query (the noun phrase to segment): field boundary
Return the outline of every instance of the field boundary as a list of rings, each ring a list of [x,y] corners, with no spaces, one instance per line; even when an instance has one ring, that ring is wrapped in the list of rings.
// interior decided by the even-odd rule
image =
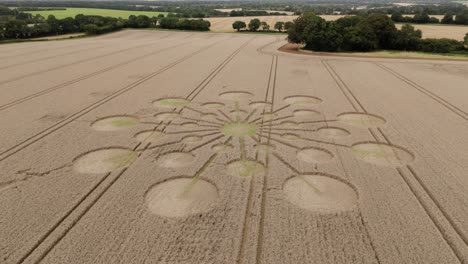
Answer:
[[[290,43],[288,43],[278,48],[278,51],[291,54],[313,56],[318,57],[322,56],[327,57],[340,57],[351,58],[374,59],[379,59],[402,60],[413,60],[418,61],[416,60],[427,61],[445,61],[464,62],[468,62],[468,58],[460,57],[455,57],[460,59],[451,58],[447,57],[448,58],[427,58],[405,57],[401,56],[401,57],[395,56],[397,57],[375,56],[369,56],[346,54],[340,53],[338,52],[334,53],[328,52],[324,52],[306,51],[299,48],[299,45]],[[435,55],[439,55],[441,54],[435,53],[430,53]]]

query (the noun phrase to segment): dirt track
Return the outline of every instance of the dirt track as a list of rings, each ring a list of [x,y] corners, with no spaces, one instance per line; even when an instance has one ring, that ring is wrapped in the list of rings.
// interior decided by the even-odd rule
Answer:
[[[296,55],[277,51],[285,43],[280,36],[268,35],[138,31],[125,31],[101,37],[59,42],[13,44],[0,46],[1,70],[0,125],[0,258],[2,263],[337,263],[464,263],[468,261],[467,131],[468,127],[468,63],[419,60],[393,60]]]

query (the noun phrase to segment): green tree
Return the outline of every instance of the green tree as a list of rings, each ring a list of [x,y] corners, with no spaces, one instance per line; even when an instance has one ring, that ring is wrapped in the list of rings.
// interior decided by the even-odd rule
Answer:
[[[344,28],[343,39],[343,45],[342,49],[348,51],[369,51],[374,50],[378,48],[378,37],[374,32],[371,26],[367,21],[363,20],[354,26]]]
[[[430,22],[430,18],[426,11],[422,11],[424,12],[417,13],[413,18],[413,22],[416,23],[420,23],[425,24],[423,23],[428,23]]]
[[[379,47],[377,48],[387,49],[391,49],[392,45],[397,33],[397,29],[394,23],[387,15],[383,14],[372,14],[368,16],[367,15],[366,19],[369,24],[376,35],[378,39]]]
[[[232,25],[233,29],[235,29],[239,32],[241,30],[246,28],[247,26],[245,22],[241,21],[235,21]]]
[[[280,21],[277,21],[274,26],[274,28],[280,32],[283,30],[285,23]]]
[[[284,25],[284,30],[288,31],[293,25],[293,22],[289,21],[287,22],[285,22]]]
[[[261,23],[259,19],[256,18],[251,20],[250,21],[248,25],[248,27],[250,31],[256,31],[260,28],[261,24]]]
[[[49,15],[46,21],[49,25],[50,27],[51,33],[56,34],[58,34],[57,35],[61,33],[61,28],[59,20],[54,17],[56,16],[50,15]]]
[[[409,24],[406,24],[402,26],[402,27],[398,32],[396,38],[394,42],[394,48],[400,50],[417,50],[419,46],[421,38],[422,38],[422,34],[421,30],[415,30],[415,28]]]
[[[267,31],[271,28],[270,27],[267,22],[263,21],[262,20],[261,25],[263,31]]]
[[[394,12],[391,16],[391,20],[393,20],[395,22],[402,22],[404,21],[404,17],[403,16],[400,12],[396,11],[398,12]]]
[[[464,38],[464,45],[468,47],[468,34],[467,32]]]
[[[325,21],[322,17],[317,16],[313,13],[304,13],[304,14],[295,19],[288,30],[288,41],[294,43],[304,43],[305,41],[305,28],[308,27],[314,27],[320,23],[326,22]]]
[[[441,23],[444,24],[450,24],[454,23],[454,19],[452,18],[455,16],[451,13],[447,13],[447,15],[446,13],[442,19],[441,18]]]

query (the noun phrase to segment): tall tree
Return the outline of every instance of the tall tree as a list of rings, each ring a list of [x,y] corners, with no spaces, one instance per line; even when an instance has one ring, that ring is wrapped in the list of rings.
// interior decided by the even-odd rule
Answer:
[[[260,28],[261,24],[261,23],[259,19],[256,18],[251,20],[250,21],[248,25],[248,27],[250,31],[256,31]]]
[[[246,28],[247,26],[245,22],[241,21],[235,21],[232,25],[233,29],[235,29],[239,32],[241,30]]]

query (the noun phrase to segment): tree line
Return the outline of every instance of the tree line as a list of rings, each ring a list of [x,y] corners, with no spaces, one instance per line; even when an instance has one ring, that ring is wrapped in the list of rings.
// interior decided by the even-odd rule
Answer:
[[[161,14],[157,17],[150,17],[143,15],[133,15],[126,19],[109,17],[97,16],[78,15],[73,18],[58,19],[52,15],[45,18],[40,15],[34,15],[13,10],[0,6],[0,40],[13,39],[22,39],[83,32],[87,34],[95,35],[107,33],[119,30],[125,28],[157,28],[204,31],[210,30],[210,22],[200,19],[170,18],[166,18]]]
[[[257,32],[261,29],[264,32],[273,32],[270,28],[270,26],[266,21],[261,21],[257,18],[255,18],[250,20],[248,24],[243,21],[235,21],[232,25],[233,29],[236,29],[238,32],[243,31]],[[281,32],[288,31],[288,29],[292,26],[293,22],[289,21],[287,22],[277,21],[274,26],[274,29],[278,31],[276,32]]]
[[[439,53],[464,52],[468,52],[465,47],[468,43],[463,42],[451,39],[422,39],[422,32],[410,25],[405,23],[399,31],[395,26],[394,22],[385,14],[375,14],[343,17],[335,21],[327,21],[320,17],[312,13],[308,13],[302,15],[295,20],[288,31],[288,38],[289,42],[304,44],[304,48],[309,50],[333,52],[338,51],[357,51],[392,50],[418,51]]]

